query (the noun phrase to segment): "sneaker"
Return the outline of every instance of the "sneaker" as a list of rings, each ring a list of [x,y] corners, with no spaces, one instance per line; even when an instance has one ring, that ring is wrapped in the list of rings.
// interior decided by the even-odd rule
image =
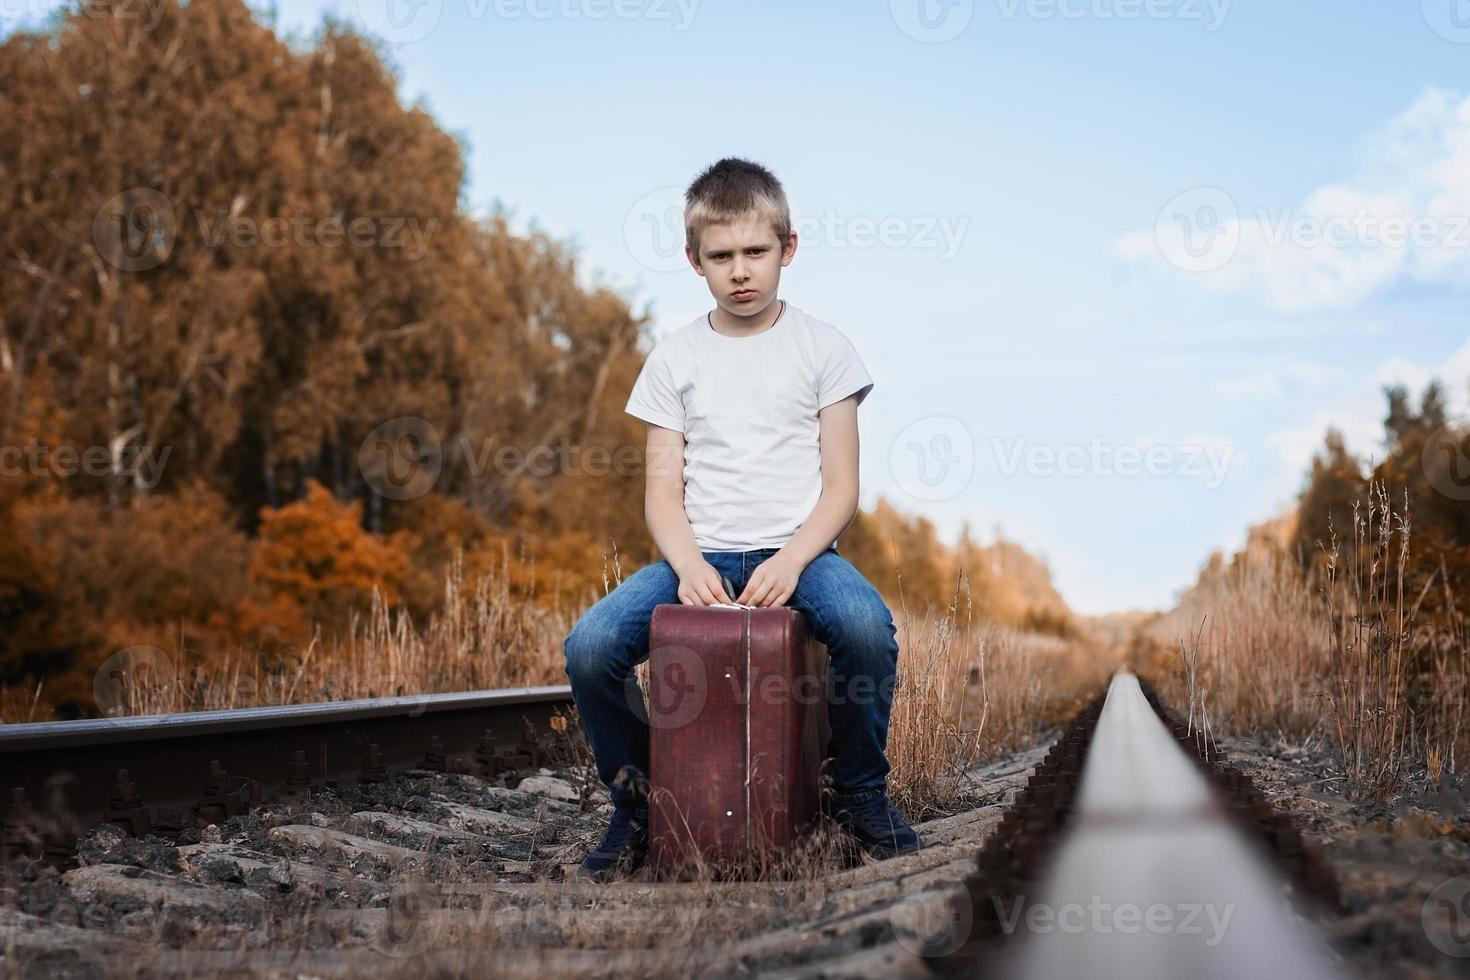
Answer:
[[[888,858],[921,850],[922,841],[898,809],[891,804],[885,791],[880,790],[860,795],[856,798],[836,796],[824,798],[823,807],[842,829],[855,839],[869,852],[881,858]]]
[[[621,875],[632,874],[643,864],[649,847],[648,810],[646,806],[631,807],[617,806],[599,844],[587,854],[579,869],[579,876],[597,881],[609,881]]]

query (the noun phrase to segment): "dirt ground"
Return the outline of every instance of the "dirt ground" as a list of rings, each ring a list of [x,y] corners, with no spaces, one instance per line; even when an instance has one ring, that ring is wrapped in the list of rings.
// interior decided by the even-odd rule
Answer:
[[[1324,933],[1347,975],[1365,978],[1470,977],[1470,849],[1470,797],[1464,777],[1447,777],[1432,786],[1422,773],[1395,797],[1383,802],[1351,798],[1337,754],[1319,742],[1303,744],[1269,736],[1252,739],[1224,738],[1220,744],[1234,763],[1247,772],[1272,804],[1297,816],[1305,837],[1320,844],[1340,883],[1346,909],[1341,915],[1303,908],[1307,916]]]
[[[17,976],[416,976],[426,972],[480,976],[605,976],[772,975],[808,969],[840,973],[844,962],[859,976],[901,957],[912,967],[927,903],[942,905],[1040,754],[1038,750],[994,760],[973,769],[959,808],[918,823],[926,848],[916,854],[879,862],[841,849],[838,834],[825,825],[783,872],[791,880],[655,882],[647,869],[609,886],[572,881],[569,875],[604,828],[610,807],[600,786],[584,801],[575,771],[526,771],[491,782],[464,775],[410,770],[381,784],[272,803],[171,843],[152,837],[134,840],[109,827],[90,832],[79,844],[80,867],[63,872],[30,859],[10,862],[0,898],[0,966]]]
[[[412,770],[378,785],[281,801],[170,843],[157,838],[131,839],[110,828],[92,832],[80,842],[80,868],[64,872],[32,861],[9,862],[0,894],[0,963],[6,975],[34,977],[471,975],[484,976],[923,976],[923,942],[986,838],[1044,750],[993,757],[970,770],[963,806],[918,824],[926,846],[920,853],[882,862],[843,855],[827,831],[814,837],[789,881],[656,883],[646,871],[614,885],[585,885],[567,877],[604,827],[609,806],[600,787],[588,795],[576,772],[526,771],[490,783],[467,775]],[[1347,910],[1339,915],[1300,905],[1305,922],[1324,933],[1346,977],[1470,977],[1470,931],[1470,813],[1463,781],[1412,788],[1384,803],[1351,799],[1334,756],[1323,747],[1262,738],[1221,743],[1273,803],[1299,816],[1307,837],[1320,844],[1341,882]]]

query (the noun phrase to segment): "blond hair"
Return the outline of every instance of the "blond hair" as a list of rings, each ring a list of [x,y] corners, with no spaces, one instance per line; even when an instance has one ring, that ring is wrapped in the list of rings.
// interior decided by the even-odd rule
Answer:
[[[783,246],[791,232],[790,208],[784,191],[778,179],[765,167],[743,158],[727,157],[713,164],[697,177],[685,192],[684,218],[687,243],[698,260],[700,233],[710,224],[744,218],[753,214],[768,221]]]

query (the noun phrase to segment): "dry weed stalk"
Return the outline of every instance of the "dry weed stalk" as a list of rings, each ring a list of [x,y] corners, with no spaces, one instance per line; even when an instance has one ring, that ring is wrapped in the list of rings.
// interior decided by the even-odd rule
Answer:
[[[1192,647],[1186,645],[1182,637],[1178,641],[1187,693],[1187,733],[1194,736],[1198,748],[1204,750],[1216,747],[1210,728],[1207,704],[1208,689],[1198,681],[1198,669],[1201,641],[1207,618],[1203,616]],[[1199,726],[1195,724],[1196,713],[1199,717]]]
[[[1395,513],[1382,483],[1369,487],[1366,514],[1357,500],[1353,501],[1353,547],[1345,557],[1340,552],[1335,529],[1330,527],[1331,549],[1327,554],[1324,596],[1333,625],[1328,706],[1346,772],[1354,785],[1375,798],[1383,798],[1397,789],[1412,745],[1411,718],[1406,701],[1406,668],[1414,641],[1407,627],[1403,592],[1411,527],[1405,499],[1404,513]],[[1339,582],[1340,567],[1345,577]]]

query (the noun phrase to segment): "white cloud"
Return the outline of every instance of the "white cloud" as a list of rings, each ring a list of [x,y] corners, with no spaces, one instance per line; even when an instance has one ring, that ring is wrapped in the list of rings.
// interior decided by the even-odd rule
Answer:
[[[1283,390],[1279,374],[1273,370],[1262,370],[1245,375],[1216,381],[1211,388],[1216,395],[1234,400],[1247,401],[1270,401],[1281,397]]]
[[[1268,435],[1264,443],[1273,453],[1277,465],[1273,468],[1267,488],[1272,501],[1271,514],[1294,497],[1310,467],[1312,456],[1322,447],[1327,428],[1336,427],[1343,433],[1345,447],[1365,462],[1383,460],[1383,420],[1388,406],[1383,389],[1398,384],[1406,388],[1415,405],[1428,383],[1437,379],[1442,383],[1448,412],[1452,416],[1470,416],[1470,399],[1465,380],[1470,377],[1470,341],[1436,365],[1425,365],[1403,358],[1391,358],[1354,384],[1333,389],[1340,394],[1330,403],[1316,408],[1306,420]]]
[[[1357,174],[1315,189],[1299,204],[1245,201],[1223,188],[1194,188],[1174,197],[1162,210],[1154,228],[1125,234],[1108,251],[1128,262],[1153,271],[1188,275],[1198,287],[1213,292],[1243,292],[1257,295],[1267,306],[1286,313],[1352,308],[1402,282],[1470,287],[1470,97],[1458,102],[1452,94],[1431,86],[1398,117],[1368,139]]]
[[[1244,375],[1218,380],[1211,387],[1216,395],[1238,401],[1272,401],[1280,398],[1290,389],[1321,388],[1340,375],[1340,370],[1334,366],[1313,362],[1303,362],[1260,369]]]

